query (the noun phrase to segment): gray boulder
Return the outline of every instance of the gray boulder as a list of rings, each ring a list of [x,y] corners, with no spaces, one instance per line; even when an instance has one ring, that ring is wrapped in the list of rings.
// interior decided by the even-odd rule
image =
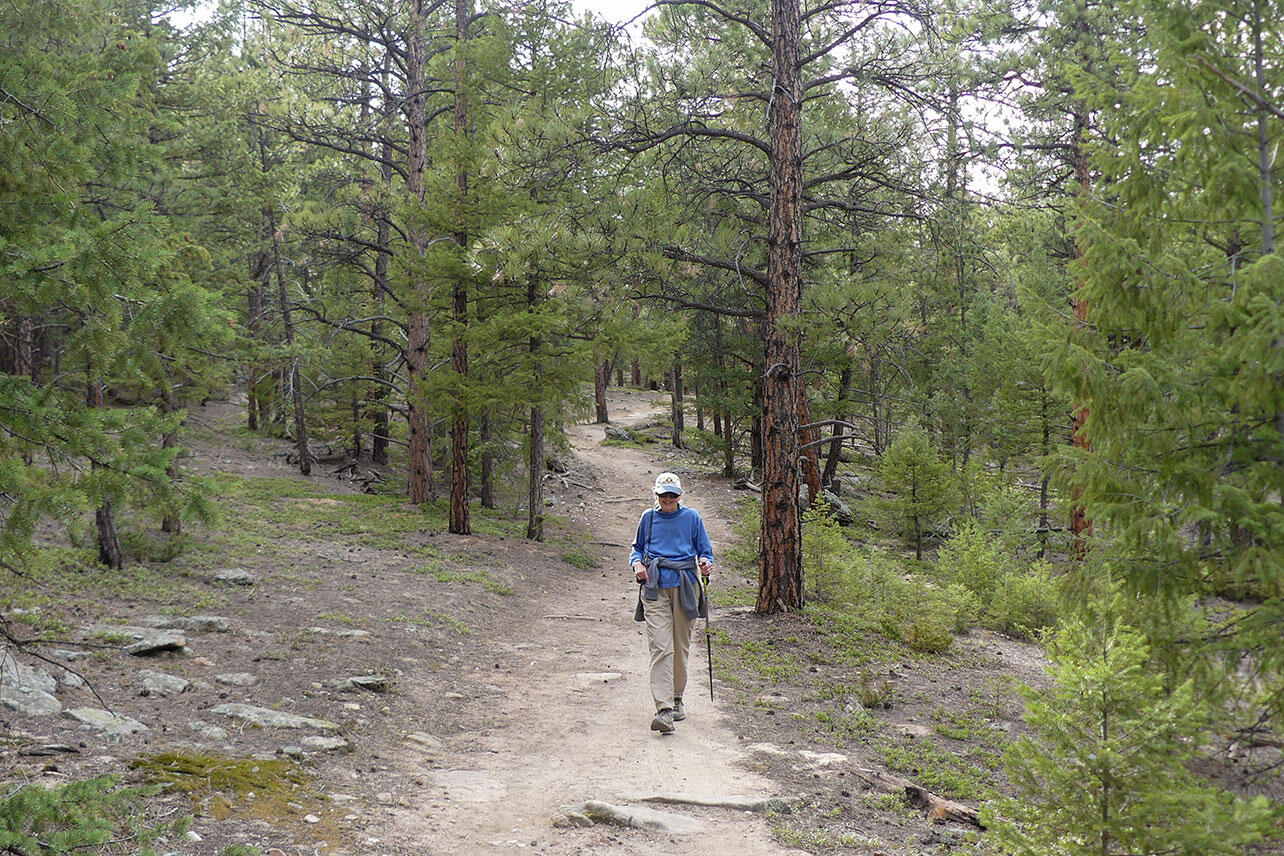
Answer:
[[[32,717],[53,715],[62,711],[62,703],[50,693],[29,687],[0,686],[0,704],[24,716]]]
[[[213,578],[214,581],[233,585],[248,586],[255,585],[258,581],[257,576],[250,572],[242,568],[228,568],[216,572]]]
[[[181,677],[145,669],[139,671],[138,674],[142,681],[143,689],[142,695],[165,697],[180,694],[189,688],[191,682]]]
[[[231,628],[230,622],[225,618],[217,616],[201,615],[189,616],[164,616],[154,615],[143,618],[140,622],[143,626],[158,629],[180,630],[187,632],[228,632]]]
[[[136,720],[104,710],[91,708],[76,708],[65,711],[65,715],[110,735],[118,737],[134,734],[147,730],[147,726]]]
[[[821,496],[829,505],[831,513],[839,524],[843,526],[850,526],[855,522],[855,518],[847,504],[834,493],[828,490],[822,490]]]

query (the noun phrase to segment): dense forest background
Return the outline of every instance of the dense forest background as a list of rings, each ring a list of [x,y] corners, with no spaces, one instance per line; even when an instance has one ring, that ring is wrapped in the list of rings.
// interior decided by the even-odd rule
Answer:
[[[530,539],[543,537],[543,476],[561,424],[590,411],[604,422],[609,383],[666,389],[673,400],[672,444],[699,444],[725,474],[745,477],[763,496],[748,548],[758,558],[760,613],[888,599],[902,572],[933,581],[908,618],[883,629],[927,650],[976,622],[1049,641],[1058,695],[1030,705],[1029,724],[1041,736],[1014,753],[1017,798],[994,810],[1003,845],[1021,853],[1237,853],[1279,830],[1279,807],[1251,792],[1279,772],[1276,754],[1235,795],[1200,777],[1195,759],[1213,736],[1278,748],[1284,705],[1284,267],[1276,248],[1284,118],[1284,6],[1276,0],[1014,0],[1007,2],[660,0],[639,37],[566,5],[256,0],[225,4],[184,30],[170,23],[174,7],[110,0],[38,0],[0,8],[0,571],[16,579],[40,556],[32,537],[52,520],[92,531],[99,562],[119,569],[143,532],[178,533],[211,510],[201,482],[181,469],[185,413],[232,388],[244,391],[248,430],[290,436],[299,468],[348,466],[374,489],[446,510],[451,533],[469,533],[471,507],[518,509]],[[895,573],[848,573],[884,561]]]

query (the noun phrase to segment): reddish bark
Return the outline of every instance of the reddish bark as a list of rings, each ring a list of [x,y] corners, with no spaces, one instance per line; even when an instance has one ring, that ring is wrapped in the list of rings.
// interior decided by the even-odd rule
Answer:
[[[798,385],[802,382],[800,353],[796,342],[785,333],[789,319],[798,314],[801,302],[803,207],[801,119],[802,87],[799,59],[800,7],[798,0],[772,0],[772,53],[775,90],[769,103],[768,124],[772,149],[769,179],[771,198],[768,228],[768,275],[762,429],[763,461],[761,550],[759,560],[759,589],[755,611],[765,614],[804,607],[801,543],[801,517],[798,499],[798,462],[799,458]]]

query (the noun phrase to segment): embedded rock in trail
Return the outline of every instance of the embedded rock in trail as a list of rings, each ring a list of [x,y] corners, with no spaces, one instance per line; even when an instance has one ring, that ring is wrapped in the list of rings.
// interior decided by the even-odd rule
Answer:
[[[190,681],[180,677],[146,669],[138,671],[138,676],[142,679],[143,691],[139,694],[143,695],[164,697],[184,692],[190,685]]]
[[[258,677],[250,673],[225,673],[213,675],[213,679],[216,683],[229,686],[246,687],[257,685],[259,681]]]
[[[319,635],[328,635],[343,638],[349,638],[360,639],[371,636],[368,631],[355,629],[343,629],[333,630],[318,626],[313,626],[306,628],[308,632]]]
[[[217,616],[201,615],[189,616],[167,616],[153,615],[141,619],[140,623],[144,626],[157,629],[181,630],[187,632],[228,632],[231,628],[230,622],[225,618]]]
[[[43,669],[35,669],[17,660],[6,651],[0,651],[0,686],[32,689],[51,694],[56,691],[57,681]]]
[[[607,424],[604,428],[605,437],[609,439],[628,442],[632,442],[636,439],[634,433],[626,428],[612,424]]]
[[[303,749],[307,749],[315,751],[331,751],[346,750],[350,748],[350,744],[342,738],[337,737],[315,736],[309,736],[303,738],[300,742]]]
[[[392,687],[392,680],[387,676],[375,674],[368,674],[344,678],[335,679],[325,682],[325,686],[331,689],[342,692],[355,692],[365,690],[376,693],[388,693]]]
[[[85,635],[111,638],[123,636],[137,640],[123,648],[126,652],[135,656],[145,656],[166,651],[183,649],[186,643],[185,634],[176,630],[166,630],[126,625],[92,625],[84,629]]]
[[[250,586],[255,585],[258,581],[257,576],[250,572],[242,568],[230,568],[221,570],[215,573],[213,580],[217,582],[243,586]]]
[[[147,726],[136,720],[104,710],[91,708],[77,708],[66,710],[65,715],[113,736],[119,737],[136,733],[147,730]]]
[[[57,687],[57,681],[42,669],[35,669],[18,661],[7,652],[0,652],[0,704],[26,716],[46,716],[60,713],[63,704],[53,695]]]
[[[618,806],[595,800],[589,800],[563,809],[554,819],[554,827],[585,826],[603,823],[640,829],[659,833],[680,835],[700,832],[704,827],[700,821],[680,815],[642,807]]]
[[[214,741],[226,741],[229,737],[228,731],[218,726],[199,720],[187,723],[188,729],[196,733],[196,735],[204,739]]]
[[[228,703],[211,708],[210,712],[241,720],[253,725],[264,727],[297,728],[312,728],[320,730],[336,730],[340,728],[337,723],[241,703]]]
[[[726,796],[703,796],[679,793],[667,794],[624,794],[623,798],[631,802],[646,802],[675,805],[690,805],[704,807],[731,809],[737,811],[764,814],[768,813],[781,814],[789,814],[801,801],[801,797],[791,800],[778,797],[754,797],[730,795]]]
[[[61,701],[49,693],[29,687],[6,686],[0,686],[0,703],[9,708],[25,716],[46,716],[59,713],[62,709]]]

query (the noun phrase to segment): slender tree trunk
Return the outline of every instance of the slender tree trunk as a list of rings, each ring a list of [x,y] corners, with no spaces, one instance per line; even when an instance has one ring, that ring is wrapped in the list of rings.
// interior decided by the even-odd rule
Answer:
[[[769,138],[772,142],[769,182],[767,323],[764,372],[762,522],[757,613],[799,610],[804,606],[798,478],[799,450],[798,389],[802,381],[799,348],[789,331],[801,305],[803,206],[801,117],[802,89],[799,49],[801,32],[799,0],[772,0],[772,58],[775,83],[768,109]]]
[[[705,429],[705,416],[704,409],[701,402],[699,378],[692,387],[695,399],[695,410],[697,421],[697,431],[703,433]]]
[[[1091,119],[1087,106],[1080,100],[1074,108],[1071,148],[1074,174],[1081,205],[1088,205],[1091,189],[1091,175],[1086,143],[1086,137]],[[1070,518],[1071,553],[1074,558],[1081,559],[1087,555],[1087,541],[1092,531],[1092,524],[1082,503],[1079,491],[1075,491]],[[1071,444],[1077,448],[1090,452],[1091,446],[1084,429],[1091,412],[1091,402],[1085,399],[1074,403],[1071,419]],[[1087,301],[1076,294],[1072,298],[1072,312],[1077,328],[1086,328],[1089,309]],[[1086,58],[1087,45],[1092,41],[1090,25],[1081,15],[1074,24],[1077,39]],[[1074,250],[1075,259],[1083,258],[1083,247],[1076,240]],[[1083,64],[1087,68],[1090,64],[1085,58]]]
[[[833,439],[830,443],[821,480],[822,485],[832,485],[837,474],[837,469],[840,462],[843,439],[846,435],[846,429],[839,425],[835,425],[832,432]],[[839,378],[839,389],[834,408],[834,418],[839,421],[846,421],[847,415],[846,406],[854,373],[850,358],[844,365]]]
[[[797,404],[800,429],[799,439],[804,448],[801,459],[808,491],[808,505],[814,504],[819,496],[821,489],[821,473],[819,463],[819,447],[815,443],[819,438],[819,431],[814,428],[800,428],[811,423],[806,393],[806,384],[800,382],[797,386]]]
[[[253,254],[250,261],[250,278],[251,284],[247,292],[247,328],[253,346],[258,347],[262,333],[262,319],[265,294],[264,281],[268,267],[266,252],[260,251]],[[259,388],[260,380],[259,369],[255,357],[252,356],[248,368],[247,413],[247,424],[250,430],[257,431],[264,422]]]
[[[542,541],[544,517],[543,510],[543,488],[545,418],[543,408],[537,405],[532,407],[530,414],[530,432],[529,441],[530,449],[529,464],[528,521],[526,536],[529,540]]]
[[[596,365],[595,369],[594,390],[596,414],[595,420],[596,424],[604,424],[609,422],[606,394],[611,371],[611,362],[607,360]]]
[[[14,320],[13,329],[12,372],[15,377],[29,378],[34,384],[37,380],[34,341],[34,333],[32,317],[19,314]],[[30,466],[34,459],[32,449],[26,446],[21,455],[24,464]]]
[[[114,505],[111,497],[105,490],[100,497],[98,506],[95,511],[95,529],[100,563],[110,568],[119,569],[123,567],[124,561],[123,551],[120,544],[114,514]],[[102,408],[104,404],[104,391],[102,381],[95,377],[91,366],[87,388],[87,404],[90,409]],[[91,468],[96,471],[101,468],[95,462]]]
[[[407,320],[407,337],[408,469],[408,493],[411,502],[421,504],[430,501],[433,491],[433,463],[431,453],[431,422],[425,386],[429,362],[430,327],[427,305],[431,296],[427,283],[420,281],[411,299]],[[427,156],[425,75],[426,59],[426,29],[424,0],[414,0],[410,29],[406,42],[407,116],[409,139],[407,162],[406,187],[414,201],[422,204],[425,199],[425,177]],[[412,219],[409,236],[418,260],[422,260],[428,244],[420,228]]]
[[[723,413],[722,419],[723,437],[723,474],[729,478],[735,475],[735,453],[734,436],[731,426],[731,415],[729,409]]]
[[[294,353],[295,335],[286,289],[280,245],[280,234],[276,227],[275,212],[269,209],[267,216],[271,232],[273,264],[276,276],[278,301],[287,349],[290,353],[290,364],[287,372],[290,395],[293,403],[295,442],[301,474],[308,477],[311,473],[311,457],[308,444],[303,396],[301,388],[298,356]]]
[[[1047,550],[1050,523],[1049,516],[1049,494],[1050,476],[1045,470],[1040,482],[1039,507],[1039,545],[1038,558],[1044,558]],[[1041,398],[1042,452],[1045,457],[1051,454],[1052,448],[1052,428],[1050,414],[1050,403],[1046,388],[1043,388]]]
[[[529,540],[543,541],[544,506],[543,477],[546,466],[544,457],[545,433],[545,412],[539,403],[532,405],[530,412],[528,476],[528,520],[526,536]],[[542,298],[541,282],[535,277],[531,277],[527,285],[527,306],[529,312],[536,313]],[[542,373],[540,358],[543,346],[542,339],[533,333],[528,339],[528,351],[532,358],[534,375],[538,378]]]
[[[873,443],[875,455],[881,456],[887,445],[887,432],[884,428],[885,413],[881,406],[881,396],[879,388],[880,379],[880,363],[878,353],[871,347],[869,363],[870,405],[871,421],[873,429]]]
[[[453,314],[455,334],[452,344],[452,363],[457,385],[452,417],[451,444],[451,490],[449,531],[454,534],[469,534],[469,413],[467,397],[468,367],[467,329],[468,325],[468,281],[462,273],[454,281]],[[453,126],[459,161],[456,167],[456,219],[461,225],[467,221],[468,174],[464,149],[467,144],[467,66],[465,50],[469,12],[467,0],[455,0],[454,112]],[[453,235],[461,263],[467,247],[468,235],[462,228]]]
[[[1252,23],[1254,76],[1259,102],[1256,109],[1257,117],[1259,183],[1259,196],[1262,208],[1261,218],[1262,256],[1275,254],[1275,234],[1273,208],[1273,180],[1272,171],[1279,145],[1271,146],[1269,125],[1271,116],[1266,107],[1271,91],[1266,72],[1262,31],[1263,13],[1261,0],[1253,0],[1253,18]],[[1274,424],[1278,437],[1284,438],[1284,408],[1279,408],[1274,415]],[[1276,453],[1276,466],[1282,473],[1281,482],[1284,483],[1284,439],[1276,443],[1281,447]],[[1284,388],[1284,373],[1277,372],[1273,375],[1276,388]],[[1277,337],[1271,345],[1277,353],[1284,349],[1284,337]],[[1284,306],[1284,299],[1276,299],[1277,310]],[[1284,505],[1284,492],[1281,491],[1280,502]]]
[[[167,415],[172,415],[178,412],[180,408],[179,403],[174,393],[174,386],[167,373],[165,380],[165,385],[162,390],[163,412]],[[172,535],[181,534],[181,517],[177,509],[167,507],[162,520],[162,531]],[[162,440],[162,448],[169,450],[174,449],[178,445],[179,435],[179,426],[175,427],[166,432]],[[166,469],[166,475],[172,483],[179,478],[178,466],[172,458]]]
[[[679,357],[675,356],[674,361],[670,369],[669,380],[671,400],[672,433],[671,440],[672,446],[676,449],[684,448],[683,436],[684,426],[684,412],[681,365]]]
[[[383,333],[383,323],[379,318],[383,313],[389,289],[387,270],[390,253],[391,224],[386,205],[381,205],[374,213],[376,220],[376,241],[372,303],[375,319],[371,321],[372,336],[370,346],[373,383],[367,393],[366,411],[372,418],[371,463],[382,466],[388,464],[389,422],[387,373],[385,366],[383,344],[379,341]],[[392,162],[393,152],[391,141],[385,138],[381,145],[380,175],[382,188],[386,195],[392,188]],[[385,64],[382,75],[386,92],[389,73]]]

